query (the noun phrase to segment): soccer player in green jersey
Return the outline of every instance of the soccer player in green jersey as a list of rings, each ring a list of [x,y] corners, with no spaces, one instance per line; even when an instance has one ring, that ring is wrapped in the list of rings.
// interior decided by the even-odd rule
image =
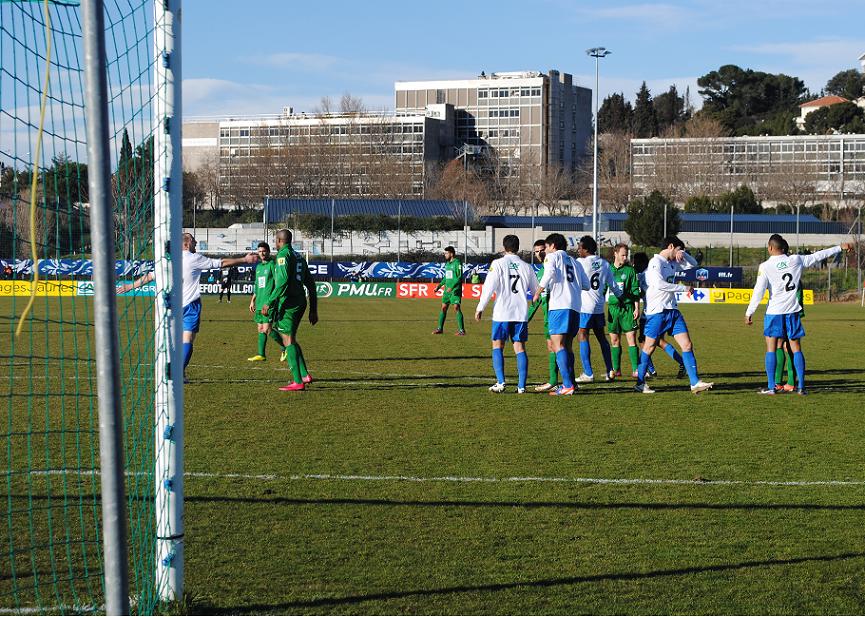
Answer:
[[[279,389],[285,391],[300,391],[305,389],[305,385],[312,381],[300,346],[297,340],[297,331],[307,307],[307,292],[309,297],[309,323],[314,326],[318,321],[316,288],[314,280],[303,257],[291,249],[292,234],[288,229],[282,229],[276,233],[276,246],[278,250],[274,267],[274,287],[261,311],[262,315],[267,316],[273,311],[273,322],[286,348],[287,361],[293,377],[293,382]]]
[[[444,278],[435,288],[436,292],[443,287],[444,291],[437,329],[432,334],[442,334],[449,305],[453,305],[456,312],[456,318],[458,327],[457,336],[465,336],[464,318],[461,310],[462,290],[462,264],[456,257],[454,246],[449,246],[444,249],[444,254],[446,262]]]
[[[274,283],[273,274],[274,261],[271,253],[269,244],[265,242],[259,242],[257,249],[260,261],[255,270],[253,294],[248,308],[254,317],[258,332],[258,354],[251,357],[247,361],[257,362],[266,360],[265,350],[268,336],[272,337],[282,349],[280,361],[285,360],[285,350],[280,336],[272,328],[271,317],[260,314],[261,310],[272,292]]]
[[[536,386],[535,391],[542,392],[553,390],[558,384],[558,370],[555,351],[553,347],[549,331],[548,310],[548,296],[545,292],[539,299],[530,305],[526,322],[530,321],[538,310],[542,310],[544,321],[544,331],[548,353],[548,358],[549,378],[546,383]],[[544,272],[543,264],[546,256],[546,241],[542,239],[536,241],[533,246],[533,260],[537,259],[541,266],[537,273],[538,282],[542,279]]]
[[[628,351],[633,373],[637,371],[639,356],[637,337],[639,326],[641,291],[636,271],[633,266],[628,263],[628,248],[626,244],[620,243],[613,248],[613,263],[611,267],[614,283],[622,292],[621,298],[611,294],[608,299],[608,332],[610,337],[613,369],[615,376],[621,376],[621,335],[624,334],[628,345]]]

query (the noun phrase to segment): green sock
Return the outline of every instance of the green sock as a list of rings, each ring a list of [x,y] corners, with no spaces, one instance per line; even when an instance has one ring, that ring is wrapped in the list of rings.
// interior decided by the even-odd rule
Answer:
[[[306,377],[309,375],[305,361],[305,360],[301,346],[299,344],[295,344],[298,354],[299,367],[300,373],[302,377]]]
[[[464,323],[464,319],[462,311],[458,311],[456,314],[456,318],[459,331],[463,331],[465,330]]]
[[[556,354],[552,352],[548,353],[549,359],[549,379],[548,383],[552,385],[557,385],[558,381],[558,370],[556,358]]]
[[[264,357],[265,353],[267,338],[267,333],[258,333],[258,355]]]
[[[297,345],[291,344],[286,347],[287,353],[287,359],[288,365],[292,373],[294,383],[302,383],[302,378],[300,371],[298,353]]]
[[[795,384],[795,375],[793,358],[793,354],[786,354],[787,356],[786,366],[787,376],[787,383],[791,385]]]
[[[775,382],[777,384],[781,384],[782,377],[784,369],[784,365],[786,356],[783,349],[776,349],[775,353],[776,357]]]
[[[269,336],[274,340],[281,350],[285,351],[285,346],[281,337],[279,333],[272,329],[271,330]]]
[[[621,364],[621,346],[611,346],[612,367],[614,371],[619,371]]]
[[[629,346],[628,349],[629,356],[632,368],[633,371],[637,371],[639,363],[639,350],[638,346]]]
[[[438,330],[442,330],[445,321],[446,315],[445,311],[441,311],[439,316],[438,325]]]

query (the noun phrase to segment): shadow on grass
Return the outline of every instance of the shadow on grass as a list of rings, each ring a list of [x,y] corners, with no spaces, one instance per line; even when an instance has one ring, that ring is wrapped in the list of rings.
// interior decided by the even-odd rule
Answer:
[[[588,583],[624,581],[640,581],[658,578],[741,571],[751,569],[789,566],[811,563],[840,561],[865,557],[865,553],[849,552],[835,555],[826,555],[780,559],[750,560],[736,563],[695,566],[654,570],[646,572],[627,572],[518,581],[472,585],[456,585],[442,588],[387,591],[328,598],[320,598],[269,604],[252,604],[224,607],[199,604],[191,609],[200,614],[257,613],[271,611],[289,612],[293,609],[356,605],[366,602],[396,600],[413,597],[423,598],[465,593],[481,593],[505,591],[517,589],[540,589]]]
[[[787,510],[820,511],[865,511],[865,504],[803,504],[789,503],[785,504],[765,503],[706,503],[702,502],[680,503],[636,502],[601,503],[554,501],[491,501],[469,500],[405,500],[358,498],[310,498],[262,497],[195,496],[187,496],[186,501],[192,503],[239,503],[270,504],[278,506],[301,506],[312,505],[441,508],[501,508],[595,510],[638,510],[659,511],[682,510],[743,510],[747,511],[766,510],[770,511]]]

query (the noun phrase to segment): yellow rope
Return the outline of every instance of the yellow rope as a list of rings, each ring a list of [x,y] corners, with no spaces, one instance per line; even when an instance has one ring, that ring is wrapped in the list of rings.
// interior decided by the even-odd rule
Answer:
[[[33,264],[33,276],[31,284],[31,292],[29,301],[22,314],[16,330],[16,337],[20,335],[25,321],[33,306],[39,281],[38,258],[36,240],[36,207],[38,176],[38,163],[40,156],[50,77],[51,55],[51,44],[52,40],[49,7],[49,0],[44,0],[45,33],[46,39],[46,60],[44,84],[41,97],[40,118],[37,136],[31,183],[30,208],[30,233],[31,253]]]

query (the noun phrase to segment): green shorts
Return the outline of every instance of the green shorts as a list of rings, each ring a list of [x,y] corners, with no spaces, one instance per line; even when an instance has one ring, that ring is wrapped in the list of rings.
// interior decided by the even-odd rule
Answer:
[[[261,309],[257,308],[254,314],[254,322],[257,324],[268,324],[272,322],[272,314],[268,315],[261,315]]]
[[[442,304],[451,304],[460,305],[462,297],[461,298],[461,293],[456,293],[445,290],[442,297]]]
[[[283,334],[294,336],[296,333],[301,322],[306,309],[306,303],[298,306],[290,306],[282,308],[274,322],[276,330]]]
[[[634,319],[633,312],[635,307],[623,307],[615,306],[608,306],[608,332],[611,334],[621,334],[639,330],[639,325]]]

